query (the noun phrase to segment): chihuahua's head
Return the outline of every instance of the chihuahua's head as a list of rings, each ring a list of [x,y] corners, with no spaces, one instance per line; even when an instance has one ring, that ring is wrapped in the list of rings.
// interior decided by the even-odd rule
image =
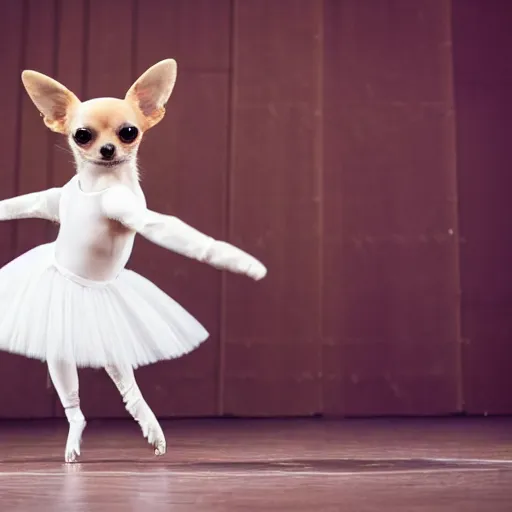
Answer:
[[[79,168],[88,163],[101,168],[110,168],[136,161],[136,154],[144,132],[158,123],[165,115],[165,106],[172,92],[176,80],[177,66],[175,60],[169,59],[160,62],[148,69],[129,89],[124,99],[108,98],[99,98],[81,102],[75,94],[58,82],[40,73],[28,70],[23,72],[22,81],[30,97],[40,112],[47,127],[53,131],[66,135]]]

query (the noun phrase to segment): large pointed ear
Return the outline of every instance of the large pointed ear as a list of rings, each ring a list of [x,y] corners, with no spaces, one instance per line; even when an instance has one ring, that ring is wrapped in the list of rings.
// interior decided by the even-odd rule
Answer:
[[[145,125],[144,129],[148,129],[156,125],[164,117],[165,111],[165,106],[171,94],[175,84],[177,73],[177,64],[175,60],[171,59],[167,59],[159,62],[147,70],[132,86],[127,93],[125,99],[131,102],[141,113],[145,121]]]
[[[74,110],[80,103],[77,97],[63,85],[49,77],[35,71],[27,70],[22,73],[22,81],[31,99],[42,115],[46,126],[56,133],[66,133],[69,120]]]

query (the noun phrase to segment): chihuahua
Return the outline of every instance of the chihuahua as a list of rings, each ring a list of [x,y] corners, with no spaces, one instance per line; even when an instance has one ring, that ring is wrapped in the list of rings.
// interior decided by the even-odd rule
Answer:
[[[135,232],[166,248],[215,267],[246,275],[258,281],[266,275],[266,268],[256,259],[230,244],[212,239],[177,219],[147,209],[138,174],[137,152],[145,132],[160,122],[164,116],[166,104],[175,85],[177,66],[173,59],[166,59],[152,66],[132,85],[123,99],[99,98],[82,102],[62,84],[39,72],[27,70],[22,73],[23,84],[49,129],[66,136],[75,159],[78,180],[72,180],[63,187],[0,201],[0,219],[38,217],[61,222],[55,248],[52,266],[65,277],[88,287],[93,280],[101,285],[123,279],[124,268],[129,257]],[[158,333],[144,345],[145,340],[140,341],[141,349],[130,352],[108,340],[106,349],[94,352],[93,346],[80,332],[81,327],[71,325],[58,309],[54,322],[65,322],[68,329],[76,334],[76,340],[62,342],[61,351],[79,348],[68,357],[58,353],[59,362],[47,355],[57,342],[51,339],[29,350],[24,347],[25,340],[17,338],[16,352],[47,360],[50,376],[65,410],[70,426],[65,455],[66,462],[74,462],[80,453],[80,443],[86,421],[79,407],[77,366],[104,367],[120,391],[127,409],[138,422],[158,456],[166,452],[166,442],[158,421],[144,400],[133,376],[133,367],[179,356],[191,350],[207,337],[206,331],[192,319],[159,294],[162,303],[145,309],[153,322],[163,326],[160,331],[144,330],[145,317],[139,332]],[[134,290],[130,304],[112,305],[106,313],[108,326],[131,326],[137,321],[129,308],[138,308],[137,285],[143,292],[152,293],[148,281],[140,282],[130,273],[130,285]],[[168,326],[161,317],[169,318],[174,315],[191,329],[181,331]],[[165,340],[166,334],[183,333],[192,340],[182,340],[174,346]],[[52,304],[40,307],[57,307],[61,300],[58,289],[52,289]],[[116,328],[102,336],[119,338]],[[31,296],[19,304],[38,304]],[[110,355],[117,350],[122,354],[118,359]],[[30,293],[35,287],[20,287]],[[78,187],[88,199],[78,195]]]

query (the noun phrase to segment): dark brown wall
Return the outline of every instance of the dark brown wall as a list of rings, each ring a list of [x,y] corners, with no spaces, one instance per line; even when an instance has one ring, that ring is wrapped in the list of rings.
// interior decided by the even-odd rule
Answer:
[[[233,2],[232,74],[231,83],[230,171],[228,187],[229,239],[263,257],[272,276],[259,286],[249,286],[241,279],[226,275],[223,303],[222,411],[228,414],[261,415],[313,414],[321,411],[321,351],[319,294],[322,286],[320,271],[321,239],[320,226],[321,122],[322,3],[306,0],[261,1],[245,0]]]
[[[498,0],[481,1],[473,0],[454,1],[453,20],[454,63],[457,117],[457,148],[461,245],[462,328],[465,375],[464,384],[465,409],[472,413],[512,413],[512,276],[512,239],[511,230],[512,206],[510,196],[512,181],[511,165],[512,133],[510,126],[512,115],[512,61],[509,50],[512,45],[512,3]]]
[[[442,0],[387,1],[332,0],[325,2],[324,192],[323,203],[324,235],[324,369],[325,411],[361,415],[376,414],[426,414],[455,412],[460,406],[457,215],[455,198],[456,181],[450,14],[450,3]]]
[[[506,343],[511,326],[506,309],[509,292],[506,264],[512,245],[506,241],[506,140],[509,64],[497,57],[510,38],[499,0],[390,0],[48,0],[0,1],[0,59],[4,76],[0,101],[0,173],[2,198],[64,183],[74,172],[63,140],[47,132],[21,86],[20,70],[31,67],[56,77],[84,99],[105,95],[121,96],[140,73],[161,58],[176,57],[180,75],[165,119],[147,138],[141,150],[143,185],[152,209],[175,214],[216,238],[227,239],[260,257],[269,267],[269,277],[259,284],[191,262],[138,239],[132,265],[187,307],[211,331],[211,339],[190,356],[141,369],[136,373],[149,402],[161,416],[446,414],[463,411],[512,412],[512,402],[501,386],[511,384],[506,361]],[[0,417],[42,417],[62,414],[42,363],[0,353]],[[84,371],[81,378],[82,403],[89,418],[125,415],[117,392],[102,372]],[[38,220],[0,224],[0,263],[52,237],[54,230]]]

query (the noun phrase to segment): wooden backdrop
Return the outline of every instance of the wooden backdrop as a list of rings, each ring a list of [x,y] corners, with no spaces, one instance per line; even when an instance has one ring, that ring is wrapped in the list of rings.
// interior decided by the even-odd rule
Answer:
[[[512,59],[505,57],[512,41],[512,4],[498,0],[23,0],[0,0],[0,62],[2,69],[0,141],[0,198],[63,184],[74,172],[64,141],[47,131],[20,84],[20,72],[27,67],[55,76],[84,99],[99,96],[122,96],[134,79],[155,61],[172,56],[179,61],[178,82],[164,121],[149,134],[141,150],[143,182],[151,208],[174,215],[217,238],[229,240],[255,254],[269,266],[269,277],[260,283],[221,273],[138,240],[131,267],[153,280],[190,310],[211,331],[211,339],[188,357],[138,370],[137,375],[148,400],[160,416],[246,416],[512,413],[512,319],[512,287],[509,183]],[[62,414],[42,363],[2,353],[0,357],[0,417],[47,417]],[[87,417],[125,416],[119,396],[103,372],[83,371],[81,377],[81,396]],[[0,263],[56,235],[54,229],[41,221],[0,223]]]

